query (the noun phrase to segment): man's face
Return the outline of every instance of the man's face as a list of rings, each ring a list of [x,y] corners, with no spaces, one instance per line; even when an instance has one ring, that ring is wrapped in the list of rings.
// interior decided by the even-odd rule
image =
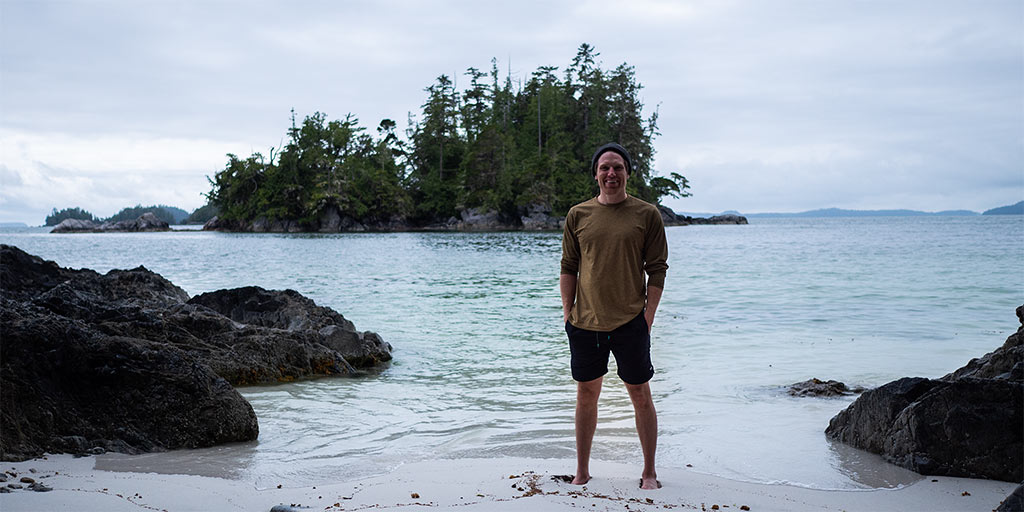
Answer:
[[[600,155],[598,160],[595,178],[603,195],[617,195],[624,191],[628,174],[626,169],[625,162],[621,155],[613,151],[606,151]]]

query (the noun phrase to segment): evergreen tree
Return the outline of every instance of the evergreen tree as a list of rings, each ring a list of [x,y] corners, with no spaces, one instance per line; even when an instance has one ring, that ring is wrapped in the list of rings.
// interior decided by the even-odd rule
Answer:
[[[64,220],[71,218],[74,219],[94,221],[98,220],[89,212],[78,207],[73,207],[71,208],[66,208],[59,211],[55,208],[53,208],[51,214],[45,218],[45,226],[55,226]]]

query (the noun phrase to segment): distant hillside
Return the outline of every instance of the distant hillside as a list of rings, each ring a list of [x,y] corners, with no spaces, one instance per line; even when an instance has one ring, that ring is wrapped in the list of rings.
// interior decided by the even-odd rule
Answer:
[[[179,224],[190,215],[189,213],[180,208],[166,205],[146,206],[137,205],[134,207],[126,207],[116,214],[104,220],[106,221],[113,222],[136,219],[144,213],[152,213],[158,218],[173,225]]]
[[[991,209],[982,213],[982,215],[1024,215],[1024,200],[1013,205],[1005,206]]]
[[[835,208],[828,208],[794,213],[749,213],[743,215],[749,218],[770,218],[793,217],[869,217],[896,216],[977,216],[978,212],[966,210],[949,210],[937,212],[928,212],[904,209],[884,210],[850,210]]]

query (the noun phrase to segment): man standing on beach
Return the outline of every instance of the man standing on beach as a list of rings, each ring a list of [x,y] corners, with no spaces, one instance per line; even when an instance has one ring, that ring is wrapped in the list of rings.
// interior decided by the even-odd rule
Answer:
[[[568,211],[563,234],[560,285],[565,327],[570,343],[572,376],[577,382],[575,425],[577,468],[572,483],[582,485],[590,480],[589,459],[597,422],[597,405],[610,353],[615,355],[619,376],[625,384],[634,408],[636,425],[644,458],[640,487],[644,489],[660,488],[655,469],[657,419],[649,385],[654,372],[650,354],[650,331],[662,293],[667,269],[667,244],[662,219],[657,207],[626,194],[626,182],[632,169],[629,153],[619,144],[609,143],[597,149],[592,158],[591,171],[601,191],[598,196],[575,206]]]

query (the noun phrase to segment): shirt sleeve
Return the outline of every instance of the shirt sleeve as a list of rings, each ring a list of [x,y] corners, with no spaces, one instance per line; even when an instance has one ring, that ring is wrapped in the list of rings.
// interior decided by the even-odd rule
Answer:
[[[644,247],[644,269],[648,276],[647,286],[652,286],[664,289],[664,285],[668,266],[667,262],[668,254],[667,241],[663,221],[659,211],[655,208],[648,218]]]
[[[562,247],[561,274],[578,275],[580,259],[580,248],[578,239],[575,232],[576,218],[573,211],[571,209],[566,216],[563,233]]]

